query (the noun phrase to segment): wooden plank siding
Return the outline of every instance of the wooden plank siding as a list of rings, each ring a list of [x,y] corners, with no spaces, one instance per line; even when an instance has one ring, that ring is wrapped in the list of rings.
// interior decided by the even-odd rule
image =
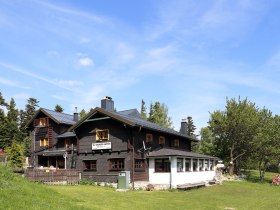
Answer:
[[[47,184],[63,184],[74,185],[79,184],[80,178],[80,174],[79,176],[80,171],[78,170],[62,170],[36,169],[26,169],[24,172],[24,176],[28,179],[32,181],[41,182]]]

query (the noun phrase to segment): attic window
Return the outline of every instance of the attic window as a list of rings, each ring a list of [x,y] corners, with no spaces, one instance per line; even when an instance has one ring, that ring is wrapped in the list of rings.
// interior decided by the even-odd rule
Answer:
[[[103,130],[96,130],[96,141],[100,141],[109,140],[109,130],[107,129]]]
[[[164,136],[160,136],[159,139],[159,144],[164,145],[165,143],[165,137]]]
[[[153,135],[152,134],[148,134],[147,132],[146,137],[146,142],[148,143],[152,143],[153,139]]]

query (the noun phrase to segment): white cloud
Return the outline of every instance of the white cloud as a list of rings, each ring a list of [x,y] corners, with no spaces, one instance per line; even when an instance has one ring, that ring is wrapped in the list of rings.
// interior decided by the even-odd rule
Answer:
[[[60,80],[56,79],[55,82],[57,82],[59,85],[64,86],[79,86],[83,84],[83,82],[75,80]]]
[[[91,42],[91,40],[89,38],[85,37],[81,37],[80,40],[81,43],[86,44]]]
[[[80,66],[88,67],[89,66],[93,66],[94,64],[93,60],[91,58],[87,57],[82,57],[84,58],[80,58],[78,62]]]
[[[43,1],[39,1],[35,0],[33,1],[35,2],[50,9],[55,10],[59,12],[71,15],[78,16],[84,18],[86,18],[93,21],[101,23],[107,22],[108,21],[104,18],[100,16],[95,15],[91,13],[84,12],[76,9],[70,9],[65,7],[54,5],[56,4],[52,4],[49,2]]]
[[[19,93],[17,94],[16,94],[12,97],[15,99],[25,99],[23,100],[30,98],[30,95],[27,93]]]
[[[54,80],[48,78],[34,73],[10,64],[5,63],[1,62],[0,61],[0,66],[2,66],[4,68],[14,72],[19,73],[26,76],[40,80],[48,83],[61,88],[71,91],[73,91],[74,90],[68,87],[65,87],[65,86],[58,83]]]
[[[9,86],[17,86],[17,83],[13,81],[9,80],[5,78],[1,78],[0,76],[0,84],[1,84]]]

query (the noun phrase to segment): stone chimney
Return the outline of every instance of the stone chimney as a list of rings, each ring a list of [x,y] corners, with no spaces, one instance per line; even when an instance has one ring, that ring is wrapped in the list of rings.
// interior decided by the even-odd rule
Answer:
[[[79,115],[77,111],[77,107],[75,107],[75,112],[73,114],[73,121],[77,122],[79,119]]]
[[[107,96],[105,96],[101,101],[101,108],[106,109],[104,110],[109,111],[113,112],[114,110],[114,102],[111,97]]]
[[[182,119],[181,124],[180,133],[185,134],[183,135],[187,135],[187,119],[185,118],[186,119]]]

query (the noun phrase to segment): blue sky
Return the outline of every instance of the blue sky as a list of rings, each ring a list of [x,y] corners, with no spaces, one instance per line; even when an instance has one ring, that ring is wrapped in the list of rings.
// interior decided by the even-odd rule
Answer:
[[[176,130],[178,129],[182,118],[192,115],[195,125],[199,128],[206,126],[211,112],[224,109],[226,98],[246,97],[260,107],[266,106],[275,114],[280,114],[280,24],[280,1],[226,0],[204,1],[188,0],[176,1],[154,0],[132,1],[127,0],[81,1],[44,1],[30,0],[26,1],[14,0],[10,1],[0,0],[0,90],[8,102],[12,96],[16,100],[18,108],[23,108],[28,97],[39,99],[41,107],[53,109],[56,104],[60,104],[66,113],[72,113],[75,107],[88,110],[92,107],[100,106],[100,99],[107,95],[114,99],[117,110],[136,108],[140,109],[141,99],[145,100],[148,108],[151,101],[159,101],[166,104]]]

